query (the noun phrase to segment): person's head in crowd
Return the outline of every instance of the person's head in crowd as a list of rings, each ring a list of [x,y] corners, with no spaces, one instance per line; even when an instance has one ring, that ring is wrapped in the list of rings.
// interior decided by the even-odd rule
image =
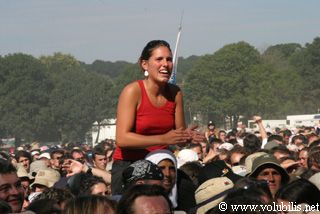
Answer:
[[[161,169],[157,165],[150,161],[146,160],[138,160],[130,165],[123,171],[122,175],[124,187],[124,191],[134,185],[143,184],[158,185],[162,186],[162,181],[163,183],[164,176]]]
[[[33,150],[35,151],[31,151],[31,154],[30,152],[32,159],[32,161],[37,160],[38,160],[39,155],[40,157],[40,152],[37,150]]]
[[[235,166],[240,165],[240,161],[245,155],[246,157],[246,153],[244,148],[240,146],[236,146],[230,150],[229,153],[229,158],[230,164],[231,166]]]
[[[239,143],[236,138],[232,138],[228,140],[228,144],[229,143],[233,145],[239,145]]]
[[[225,130],[219,130],[218,134],[218,138],[223,142],[226,142],[226,138],[227,134]]]
[[[234,144],[234,145],[237,143],[233,143],[238,141],[236,139],[237,137],[236,133],[238,132],[232,130],[228,132],[226,136],[227,141],[230,143]]]
[[[289,156],[290,157],[284,157],[279,160],[280,165],[286,170],[290,177],[294,177],[296,176],[296,172],[300,166],[298,161],[293,157]]]
[[[204,142],[200,142],[200,143],[202,150],[203,157],[205,157],[207,154],[210,147],[210,144],[206,141],[202,141]]]
[[[29,187],[32,182],[33,182],[33,178],[32,180],[29,175],[23,166],[21,166],[17,168],[17,175],[19,178],[24,189],[25,189],[25,193],[28,194],[30,193],[30,189]]]
[[[198,158],[198,160],[202,160],[203,158],[203,153],[202,146],[200,144],[196,144],[193,143],[189,144],[186,148],[191,150],[195,152],[197,154]]]
[[[67,188],[63,189],[57,188],[53,188],[53,187],[45,190],[40,194],[35,197],[33,201],[35,201],[45,199],[49,199],[53,200],[57,203],[61,210],[64,210],[65,204],[70,200],[74,199],[75,197]]]
[[[150,161],[158,165],[158,166],[161,170],[164,176],[163,180],[162,185],[169,195],[169,197],[172,203],[173,207],[177,207],[177,162],[175,157],[173,153],[167,150],[158,150],[151,152],[147,155],[145,159]]]
[[[35,177],[34,182],[29,186],[32,188],[32,192],[42,192],[47,189],[53,187],[53,186],[60,178],[60,173],[57,171],[49,168],[47,169],[42,169],[38,171]]]
[[[308,168],[308,156],[309,150],[307,147],[302,149],[298,152],[298,159],[300,166],[307,168]]]
[[[226,177],[215,177],[217,178],[212,178],[208,180],[203,183],[197,188],[195,192],[196,206],[190,210],[191,213],[195,213],[200,214],[205,213],[220,203],[229,192],[230,192],[234,185],[232,181]]]
[[[320,147],[315,147],[310,149],[308,155],[309,155],[308,158],[308,168],[309,168],[315,172],[319,172],[320,170]]]
[[[200,186],[199,185],[198,177],[200,172],[201,167],[202,169],[202,164],[198,161],[191,161],[193,162],[188,162],[182,165],[179,169],[183,171],[186,175],[187,174],[192,181],[195,186],[196,187]]]
[[[223,148],[219,148],[218,151],[218,156],[215,157],[217,158],[212,160],[221,160],[226,162],[227,163],[228,163],[229,157],[229,151],[227,149]]]
[[[273,141],[280,145],[284,144],[283,143],[283,137],[280,135],[275,134],[270,136],[269,136],[267,141],[270,142],[268,141]]]
[[[83,152],[81,151],[83,150],[77,149],[73,149],[71,152],[72,159],[78,161],[82,163],[82,164],[85,163],[85,156]]]
[[[151,185],[143,184],[141,185],[135,185],[130,188],[126,191],[124,193],[118,204],[117,209],[117,214],[130,214],[151,213],[172,213],[172,208],[171,203],[166,192],[163,187],[156,185]]]
[[[221,144],[223,143],[220,139],[216,138],[212,138],[211,140],[210,138],[210,146],[212,150],[216,153],[218,153],[218,149]]]
[[[292,136],[292,132],[290,130],[286,129],[284,130],[282,136],[283,134],[283,141],[285,145],[288,145],[291,137]]]
[[[112,156],[114,152],[115,148],[115,144],[114,146],[115,143],[110,139],[105,139],[107,140],[103,140],[102,143],[101,141],[99,145],[103,146],[105,150],[106,155],[108,160],[107,160],[108,162],[112,161]]]
[[[228,178],[234,183],[239,179],[242,177],[238,175],[233,172],[227,165],[224,161],[220,160],[216,160],[216,161],[211,162],[202,167],[200,170],[198,178],[199,184],[200,185],[206,181],[212,178],[221,177],[226,177]]]
[[[35,200],[31,202],[29,206],[27,207],[27,211],[31,211],[37,214],[60,214],[62,210],[61,209],[56,201],[52,199],[47,199],[47,198],[45,199]]]
[[[60,159],[64,156],[64,151],[59,149],[55,149],[50,152],[50,156],[51,158],[50,160],[51,164],[51,168],[55,169],[56,170],[60,170],[61,168],[62,163],[61,163]]]
[[[51,160],[50,162],[51,157],[49,152],[44,152],[40,154],[38,158],[38,160],[40,160],[44,162],[47,167],[51,167]]]
[[[257,157],[253,160],[251,174],[250,172],[249,177],[251,177],[255,178],[259,180],[266,180],[268,183],[270,191],[274,197],[275,194],[282,185],[286,184],[289,180],[289,176],[285,169],[281,167],[281,166],[278,161],[273,155],[268,154]]]
[[[176,156],[177,158],[177,167],[179,168],[185,164],[186,163],[194,161],[199,161],[199,157],[197,153],[193,150],[189,149],[184,149],[180,150]]]
[[[308,145],[309,145],[314,142],[317,141],[319,141],[319,136],[318,135],[314,133],[309,133],[311,134],[307,134],[306,136],[308,140]]]
[[[0,201],[3,201],[9,205],[14,213],[17,213],[21,211],[24,200],[25,191],[18,176],[17,175],[16,169],[12,164],[5,160],[1,159],[0,160]]]
[[[104,149],[105,148],[100,145],[98,145],[94,147],[92,156],[94,165],[94,167],[102,170],[106,170],[107,163],[107,159],[106,154]]]
[[[88,195],[84,196],[81,196],[67,202],[65,208],[62,213],[65,214],[73,214],[86,213],[103,214],[107,214],[105,213],[111,214],[115,214],[117,213],[116,208],[116,202],[104,196],[98,195]]]
[[[22,150],[23,151],[18,151],[15,155],[15,157],[16,161],[22,165],[27,171],[28,173],[30,169],[30,165],[32,161],[31,154],[29,152]]]
[[[263,202],[268,203],[272,201],[273,199],[272,192],[271,194],[268,184],[269,183],[265,180],[259,180],[255,178],[251,177],[246,177],[239,179],[234,185],[234,189],[240,189],[251,190],[251,189],[255,190],[256,193],[258,193],[257,197],[261,199]]]
[[[270,154],[271,154],[276,157],[276,158],[279,162],[280,160],[281,159],[285,157],[290,157],[291,155],[290,151],[287,147],[283,145],[278,145],[280,146],[275,147],[270,150]]]
[[[317,141],[313,141],[313,142],[309,144],[308,148],[311,149],[315,147],[319,147],[320,145],[320,140],[315,140]]]
[[[248,134],[243,140],[243,144],[245,151],[249,154],[251,154],[260,150],[261,148],[262,143],[261,141],[256,135],[252,134]]]
[[[291,143],[298,146],[302,145],[306,145],[308,144],[308,140],[304,135],[298,134],[299,135],[294,135],[296,136],[292,137]]]
[[[277,192],[275,197],[278,203],[282,203],[286,205],[288,205],[290,201],[291,202],[298,204],[307,203],[305,204],[312,205],[316,205],[320,203],[320,191],[314,184],[309,181],[305,179],[297,179],[281,187]]]
[[[109,185],[100,177],[95,176],[90,174],[82,173],[81,172],[82,177],[81,178],[79,189],[79,195],[101,195],[106,196],[111,194],[111,192],[110,185]]]

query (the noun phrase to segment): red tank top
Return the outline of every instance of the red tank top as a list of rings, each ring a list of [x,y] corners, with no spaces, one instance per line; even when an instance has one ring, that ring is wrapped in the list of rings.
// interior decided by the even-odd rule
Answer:
[[[141,93],[141,103],[136,113],[136,118],[134,132],[138,134],[147,135],[154,135],[163,134],[175,128],[175,102],[167,100],[167,101],[163,106],[159,107],[154,106],[150,101],[145,89],[144,85],[142,80],[139,80],[138,83],[140,87]],[[164,145],[162,146],[154,146],[143,149],[127,149],[121,148],[117,146],[113,158],[115,160],[124,160],[133,161],[137,160],[142,159],[150,152],[155,150],[168,148]]]

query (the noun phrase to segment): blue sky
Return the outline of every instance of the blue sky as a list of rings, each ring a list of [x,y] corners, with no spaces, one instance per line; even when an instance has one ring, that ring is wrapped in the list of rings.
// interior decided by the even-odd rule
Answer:
[[[179,50],[179,56],[187,57],[193,55],[211,54],[227,44],[234,43],[240,41],[246,41],[261,51],[270,45],[293,42],[302,44],[311,43],[315,37],[320,36],[320,1],[315,0],[188,0],[53,0],[0,0],[0,56],[20,52],[30,54],[36,57],[43,55],[51,55],[56,52],[60,52],[72,55],[79,60],[90,63],[97,59],[108,61],[124,60],[131,62],[136,62],[144,45],[151,39],[163,39],[168,41],[174,49],[181,14],[184,10],[182,32]]]

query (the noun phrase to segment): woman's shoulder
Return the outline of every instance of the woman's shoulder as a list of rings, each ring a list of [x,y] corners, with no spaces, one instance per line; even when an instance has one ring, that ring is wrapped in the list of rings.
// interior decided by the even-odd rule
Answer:
[[[123,88],[122,93],[123,94],[127,94],[131,96],[135,95],[139,95],[141,94],[139,85],[138,81],[133,81],[135,82],[132,82],[128,84]]]

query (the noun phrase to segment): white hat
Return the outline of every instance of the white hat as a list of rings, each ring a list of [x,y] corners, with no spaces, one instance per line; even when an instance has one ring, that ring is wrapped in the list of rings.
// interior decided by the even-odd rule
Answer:
[[[45,158],[49,159],[50,161],[51,158],[49,153],[47,152],[40,154],[38,158],[38,159]]]
[[[229,151],[234,147],[233,144],[229,143],[227,143],[227,142],[222,144],[217,148],[220,149],[224,149],[228,151]]]
[[[199,158],[196,152],[190,149],[183,149],[178,153],[177,158],[177,168],[179,168],[183,165],[188,162],[197,161],[198,161]]]

